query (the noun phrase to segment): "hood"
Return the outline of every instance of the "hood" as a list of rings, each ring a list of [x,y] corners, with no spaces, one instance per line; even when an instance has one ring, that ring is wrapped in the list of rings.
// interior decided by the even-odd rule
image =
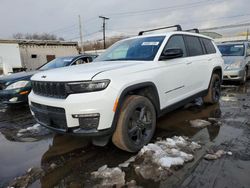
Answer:
[[[0,77],[0,83],[5,83],[10,82],[12,83],[19,80],[29,80],[31,77],[33,75],[39,71],[31,71],[29,72],[23,72],[15,73],[5,76]]]
[[[121,69],[127,67],[135,66],[144,63],[140,61],[106,61],[104,62],[95,62],[87,64],[77,65],[73,66],[54,69],[35,74],[31,79],[31,80],[42,81],[56,81],[60,82],[88,80],[92,80],[94,77],[100,73],[105,72],[111,70]]]
[[[224,62],[226,65],[232,64],[237,62],[242,61],[244,60],[244,56],[223,56]]]

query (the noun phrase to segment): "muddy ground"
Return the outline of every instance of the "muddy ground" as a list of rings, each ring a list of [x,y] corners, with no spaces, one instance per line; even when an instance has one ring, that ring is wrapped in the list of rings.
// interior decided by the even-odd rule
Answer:
[[[158,120],[156,133],[152,142],[160,138],[169,138],[175,136],[186,136],[202,145],[201,149],[195,152],[193,161],[172,169],[172,173],[166,178],[159,181],[146,180],[136,174],[131,166],[124,169],[126,181],[136,180],[136,186],[147,187],[214,187],[218,188],[229,187],[235,188],[240,187],[250,187],[250,80],[245,86],[228,85],[223,86],[223,94],[219,104],[210,106],[197,106],[189,105],[189,107],[179,109],[164,116]],[[91,173],[104,165],[111,167],[116,167],[121,163],[125,161],[135,154],[125,152],[118,149],[110,143],[104,147],[96,147],[90,144],[89,140],[85,138],[60,135],[55,135],[46,129],[38,126],[30,114],[28,106],[23,105],[16,107],[12,107],[0,106],[0,187],[5,187],[9,186],[20,187],[92,187],[96,182],[91,178]],[[202,119],[206,120],[211,117],[217,119],[221,124],[214,126],[209,126],[202,128],[196,128],[190,126],[189,120]],[[210,161],[203,158],[208,152],[216,151],[220,149],[232,152],[232,155],[225,155],[218,159]],[[34,127],[28,131],[24,129],[29,127]]]

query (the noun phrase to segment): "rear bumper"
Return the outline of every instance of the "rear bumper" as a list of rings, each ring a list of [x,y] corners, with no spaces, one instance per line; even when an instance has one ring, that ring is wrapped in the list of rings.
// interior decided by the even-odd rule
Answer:
[[[225,81],[229,80],[228,81],[230,80],[231,81],[239,81],[243,79],[244,77],[244,69],[241,70],[241,69],[237,70],[224,70],[223,80]]]

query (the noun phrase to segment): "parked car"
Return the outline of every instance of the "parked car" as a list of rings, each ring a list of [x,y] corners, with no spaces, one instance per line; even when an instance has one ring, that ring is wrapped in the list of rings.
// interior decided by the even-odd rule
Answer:
[[[106,145],[111,136],[114,144],[121,149],[131,152],[136,152],[151,140],[156,127],[156,118],[171,110],[175,109],[196,98],[201,96],[206,103],[218,103],[220,96],[220,88],[223,72],[223,60],[219,51],[211,38],[195,33],[180,31],[169,32],[161,34],[142,35],[145,31],[138,36],[120,41],[116,43],[97,58],[90,64],[52,70],[35,74],[31,79],[33,89],[29,96],[29,103],[31,111],[38,123],[56,132],[68,134],[87,136],[91,136],[94,145]],[[178,30],[181,30],[181,26],[177,25]]]
[[[97,56],[93,55],[88,55],[84,54],[86,55],[80,55],[65,57],[59,57],[47,63],[35,71],[15,73],[7,76],[0,77],[0,101],[1,103],[10,104],[14,104],[18,103],[27,102],[28,98],[28,94],[30,93],[31,89],[31,84],[30,80],[31,76],[38,72],[39,72],[51,69],[80,64],[93,61],[93,59]]]
[[[239,42],[225,42],[221,44],[218,44],[218,47],[223,57],[225,63],[223,80],[239,81],[242,84],[244,84],[249,76],[250,76],[250,42],[245,41],[241,41]]]

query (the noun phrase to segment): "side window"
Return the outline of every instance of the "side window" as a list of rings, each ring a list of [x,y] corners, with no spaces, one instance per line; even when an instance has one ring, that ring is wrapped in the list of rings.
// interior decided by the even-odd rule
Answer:
[[[182,49],[183,53],[183,57],[186,57],[187,55],[187,53],[183,37],[180,35],[175,35],[171,37],[170,38],[167,43],[165,47],[164,46],[164,50],[169,49],[175,49],[177,48]]]
[[[83,64],[87,63],[92,62],[92,58],[88,57],[85,57],[81,58],[75,61],[72,65],[76,65]]]
[[[201,39],[205,47],[207,54],[211,54],[216,53],[216,50],[211,40],[203,38]]]
[[[187,47],[189,55],[190,56],[194,56],[203,55],[203,52],[202,48],[199,38],[194,36],[190,36],[186,35],[185,38],[185,40]]]

